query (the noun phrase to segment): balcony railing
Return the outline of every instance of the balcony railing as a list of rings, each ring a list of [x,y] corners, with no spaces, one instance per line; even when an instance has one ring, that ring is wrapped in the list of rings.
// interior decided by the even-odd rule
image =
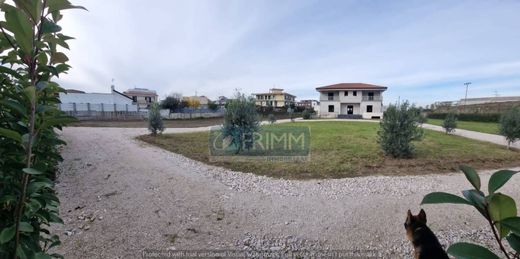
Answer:
[[[382,101],[382,100],[381,96],[362,96],[362,101]]]

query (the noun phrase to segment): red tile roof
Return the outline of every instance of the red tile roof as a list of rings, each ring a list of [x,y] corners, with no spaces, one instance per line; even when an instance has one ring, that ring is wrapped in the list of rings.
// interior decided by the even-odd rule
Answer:
[[[340,84],[335,84],[326,86],[318,87],[316,89],[317,91],[330,90],[386,90],[387,88],[388,87],[369,84],[361,83],[338,83]]]

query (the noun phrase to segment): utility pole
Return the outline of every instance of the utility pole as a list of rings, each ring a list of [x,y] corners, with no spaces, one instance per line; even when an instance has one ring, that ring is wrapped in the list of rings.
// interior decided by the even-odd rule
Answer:
[[[471,83],[472,82],[467,82],[463,84],[466,86],[465,99],[465,107],[467,104],[467,98],[468,88]]]

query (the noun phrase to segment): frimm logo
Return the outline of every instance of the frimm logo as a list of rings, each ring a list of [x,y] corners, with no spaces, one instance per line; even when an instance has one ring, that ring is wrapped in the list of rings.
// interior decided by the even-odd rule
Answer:
[[[214,127],[210,130],[209,139],[209,153],[211,161],[240,161],[255,160],[278,161],[306,161],[310,160],[310,132],[309,127],[301,126],[286,126],[282,127],[263,127],[259,132],[249,133],[244,133],[238,132],[230,136],[224,137],[221,127]]]

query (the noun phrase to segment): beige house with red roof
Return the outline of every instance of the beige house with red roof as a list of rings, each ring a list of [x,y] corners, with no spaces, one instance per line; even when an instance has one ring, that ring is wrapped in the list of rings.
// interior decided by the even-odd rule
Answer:
[[[382,118],[383,114],[382,107],[383,93],[388,87],[362,83],[341,83],[337,84],[319,87],[315,89],[320,93],[320,116],[327,118],[354,118],[362,119]]]

